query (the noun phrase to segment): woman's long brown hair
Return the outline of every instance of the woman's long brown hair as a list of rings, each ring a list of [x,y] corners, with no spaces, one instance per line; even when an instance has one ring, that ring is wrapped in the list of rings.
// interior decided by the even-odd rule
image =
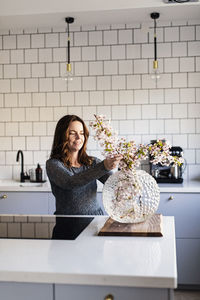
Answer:
[[[84,143],[82,147],[79,151],[78,158],[78,162],[82,165],[91,165],[93,160],[92,157],[88,156],[86,152],[86,148],[89,135],[89,132],[83,120],[77,116],[75,115],[66,115],[60,119],[57,124],[55,130],[53,143],[51,151],[50,158],[54,158],[58,159],[71,168],[70,153],[68,146],[69,126],[71,122],[78,121],[82,123],[84,132]]]

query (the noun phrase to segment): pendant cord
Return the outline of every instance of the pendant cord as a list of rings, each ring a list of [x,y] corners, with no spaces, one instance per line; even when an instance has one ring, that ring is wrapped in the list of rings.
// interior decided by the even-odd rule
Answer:
[[[156,21],[154,18],[154,60],[157,61],[157,43],[156,28]]]
[[[68,64],[70,64],[70,38],[69,27],[69,23],[67,23],[68,35],[67,46],[68,60]]]

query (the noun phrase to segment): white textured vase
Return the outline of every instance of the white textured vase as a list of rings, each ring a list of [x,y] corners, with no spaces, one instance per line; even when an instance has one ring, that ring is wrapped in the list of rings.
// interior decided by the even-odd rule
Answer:
[[[153,177],[146,172],[142,170],[136,170],[135,172],[127,171],[119,171],[111,175],[106,182],[103,189],[103,204],[106,211],[110,217],[116,221],[123,223],[138,223],[144,221],[155,213],[158,207],[160,199],[160,191],[157,183]]]

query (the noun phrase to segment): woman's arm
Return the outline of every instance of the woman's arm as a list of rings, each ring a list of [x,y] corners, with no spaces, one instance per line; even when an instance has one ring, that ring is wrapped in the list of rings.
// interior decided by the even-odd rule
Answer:
[[[67,167],[66,168],[62,162],[56,159],[50,159],[46,162],[46,166],[47,174],[50,180],[58,186],[64,189],[71,189],[85,185],[92,181],[96,179],[98,179],[105,175],[109,172],[105,167],[104,165],[104,161],[94,164],[86,170],[83,170],[82,172],[74,174]]]

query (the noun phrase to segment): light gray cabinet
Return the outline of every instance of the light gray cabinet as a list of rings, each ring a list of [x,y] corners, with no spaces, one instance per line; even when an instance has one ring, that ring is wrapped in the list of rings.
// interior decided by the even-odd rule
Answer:
[[[0,282],[0,299],[5,300],[14,300],[12,299],[19,300],[34,300],[38,299],[47,300],[53,300],[53,285],[49,284],[30,283]]]
[[[0,214],[48,214],[50,213],[49,204],[49,195],[47,195],[51,193],[45,192],[0,192]]]
[[[109,295],[112,295],[114,300],[147,300],[145,299],[152,300],[169,300],[173,299],[173,292],[169,289],[142,288],[121,287],[105,286],[94,286],[72,285],[63,285],[55,285],[55,300],[77,299],[98,300],[108,299],[110,300]]]
[[[178,282],[179,285],[200,285],[200,194],[196,193],[161,193],[161,197],[158,212],[166,216],[175,216],[176,243],[177,251]]]

